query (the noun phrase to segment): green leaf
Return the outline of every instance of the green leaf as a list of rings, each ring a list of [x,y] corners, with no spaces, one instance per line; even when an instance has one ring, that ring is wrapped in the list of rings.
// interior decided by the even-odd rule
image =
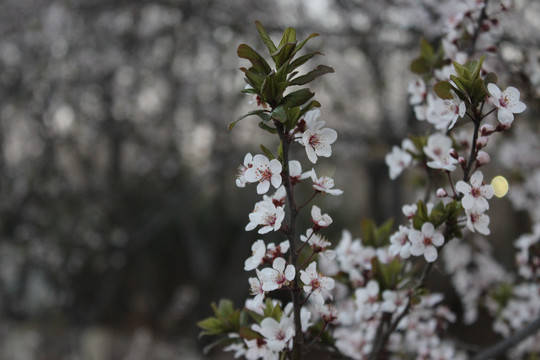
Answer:
[[[275,53],[277,50],[277,48],[264,28],[261,22],[257,20],[255,23],[256,27],[261,38],[271,54]]]
[[[230,338],[226,337],[215,341],[208,345],[203,348],[203,353],[204,355],[208,355],[212,349],[218,346],[222,346],[231,344],[235,342],[239,341],[238,338]]]
[[[472,78],[470,70],[465,66],[460,64],[455,61],[453,61],[453,65],[459,78],[461,78],[465,80],[471,80]]]
[[[321,107],[321,105],[318,101],[314,100],[311,100],[306,106],[302,107],[298,115],[298,119],[299,119],[306,113],[310,110],[316,107]]]
[[[287,112],[284,105],[280,105],[273,110],[270,115],[272,119],[278,120],[279,122],[284,123],[287,121]]]
[[[372,246],[376,246],[375,241],[375,237],[376,227],[374,222],[372,219],[364,218],[366,219],[362,219],[360,223],[360,227],[362,232],[362,242],[367,245]]]
[[[222,323],[218,318],[214,317],[210,317],[197,322],[197,326],[206,331],[202,332],[200,336],[205,335],[212,335],[219,334],[223,332],[223,328]]]
[[[424,38],[421,39],[420,48],[420,56],[426,60],[431,62],[434,58],[434,50],[431,44]]]
[[[244,310],[256,323],[260,324],[260,323],[264,318],[264,316],[257,313],[251,310],[244,308]]]
[[[302,49],[307,42],[309,40],[315,37],[319,36],[319,34],[317,33],[312,33],[304,40],[297,45],[293,53],[293,55],[295,54]]]
[[[412,61],[410,65],[410,69],[413,73],[421,75],[424,74],[429,73],[431,70],[431,65],[426,59],[419,57]]]
[[[427,222],[429,222],[429,216],[426,205],[421,201],[417,201],[417,211],[413,218],[413,227],[418,230],[420,230],[423,224]]]
[[[484,78],[484,83],[487,88],[487,86],[489,83],[493,83],[496,84],[498,80],[498,78],[496,74],[492,72],[489,72]]]
[[[316,67],[316,68],[304,75],[291,80],[289,83],[291,85],[304,85],[325,74],[334,72],[334,68],[324,65],[320,65]]]
[[[273,55],[272,56],[277,68],[280,68],[282,65],[291,60],[294,49],[296,45],[296,42],[290,42],[279,48],[278,52]]]
[[[313,94],[309,89],[301,89],[291,93],[284,97],[281,103],[289,107],[294,107],[303,105],[305,103],[314,96],[314,92]]]
[[[253,90],[249,93],[253,93],[255,94],[260,93],[261,88],[263,81],[264,83],[265,76],[260,74],[253,70],[253,68],[247,69],[243,67],[239,70],[243,71],[246,77],[246,83],[247,83],[254,89],[246,89],[241,91],[246,92],[244,90]]]
[[[265,59],[247,44],[241,44],[237,49],[237,53],[239,57],[249,60],[257,73],[264,75],[270,73],[271,69]]]
[[[452,88],[452,85],[447,81],[439,81],[434,85],[433,89],[438,96],[443,99],[452,100],[453,96],[451,92]]]
[[[472,75],[472,79],[478,79],[482,68],[483,63],[485,59],[485,55],[484,55],[477,61],[472,61],[472,69],[471,71]]]
[[[259,122],[258,124],[259,128],[260,128],[272,134],[277,134],[277,129],[272,127],[268,125],[264,122]]]
[[[247,117],[254,115],[259,116],[264,121],[268,121],[269,119],[268,112],[270,111],[259,109],[257,110],[253,110],[248,113],[241,116],[234,121],[228,124],[227,128],[229,131],[233,129],[236,124],[237,123]]]
[[[263,152],[270,160],[275,159],[275,157],[269,149],[264,146],[265,145],[260,144],[260,147]]]
[[[305,63],[312,58],[317,55],[323,55],[322,53],[318,52],[313,52],[315,53],[310,53],[299,57],[291,62],[289,67],[289,71],[291,71],[297,68]]]
[[[281,47],[288,43],[296,42],[296,32],[294,28],[290,27],[289,27],[285,29],[283,36],[279,45],[278,48],[283,48]]]
[[[252,330],[251,328],[247,327],[242,327],[239,332],[240,337],[247,340],[262,339],[263,337],[262,335]]]

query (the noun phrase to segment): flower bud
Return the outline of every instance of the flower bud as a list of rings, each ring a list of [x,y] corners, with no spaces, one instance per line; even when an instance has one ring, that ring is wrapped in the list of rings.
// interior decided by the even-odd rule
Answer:
[[[449,150],[449,154],[452,158],[457,159],[459,158],[459,156],[457,152],[454,148],[452,148]]]
[[[459,157],[458,160],[459,163],[463,169],[465,169],[467,165],[467,161],[463,157]]]
[[[441,188],[439,188],[436,193],[437,195],[437,197],[442,198],[446,197],[448,195],[445,189]]]
[[[490,124],[484,124],[480,129],[481,135],[483,136],[487,136],[492,134],[495,130],[495,128]]]
[[[484,151],[479,151],[477,155],[477,159],[476,159],[478,167],[486,164],[490,162],[490,158],[489,154]]]
[[[486,146],[488,142],[489,138],[486,136],[482,136],[478,138],[476,144],[476,149],[478,150]]]

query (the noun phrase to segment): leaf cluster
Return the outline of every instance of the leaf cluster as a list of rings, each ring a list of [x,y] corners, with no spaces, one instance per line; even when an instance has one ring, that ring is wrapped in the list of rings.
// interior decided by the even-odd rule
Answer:
[[[457,238],[461,238],[462,236],[460,228],[458,225],[458,217],[463,211],[463,209],[460,202],[455,200],[445,205],[442,201],[436,204],[429,213],[427,207],[422,200],[417,202],[417,210],[413,218],[413,227],[418,230],[420,230],[425,222],[430,222],[436,228],[444,224],[446,225],[445,236],[446,239]]]
[[[463,101],[470,107],[475,108],[479,103],[483,102],[488,95],[487,84],[497,82],[497,76],[493,73],[489,73],[482,79],[481,72],[482,66],[485,56],[483,56],[478,60],[471,60],[463,65],[454,61],[453,65],[457,75],[450,75],[451,82],[447,81],[440,81],[434,85],[434,91],[441,99],[453,99],[452,91]]]
[[[412,61],[410,65],[410,70],[414,73],[420,75],[431,75],[435,69],[439,69],[448,63],[445,59],[444,54],[444,50],[441,45],[435,50],[433,46],[424,38],[422,38],[420,44],[420,52],[419,56]]]
[[[243,90],[244,93],[256,95],[262,103],[269,105],[270,109],[260,109],[249,112],[228,125],[229,130],[233,128],[237,122],[249,116],[255,115],[261,119],[260,127],[272,133],[277,132],[270,119],[282,123],[287,131],[295,127],[299,119],[309,110],[320,105],[317,101],[311,100],[314,95],[307,87],[296,90],[288,91],[289,87],[306,85],[322,75],[335,72],[333,68],[325,65],[319,65],[304,75],[299,74],[298,68],[317,55],[323,55],[319,52],[312,52],[297,57],[298,53],[310,39],[317,37],[318,33],[312,33],[305,40],[298,42],[295,29],[290,27],[285,30],[278,46],[274,43],[260,22],[256,20],[255,24],[261,39],[266,47],[273,62],[273,67],[268,63],[264,57],[247,44],[241,44],[237,50],[238,57],[249,60],[251,67],[241,67],[240,70],[244,73],[246,82],[249,86]]]

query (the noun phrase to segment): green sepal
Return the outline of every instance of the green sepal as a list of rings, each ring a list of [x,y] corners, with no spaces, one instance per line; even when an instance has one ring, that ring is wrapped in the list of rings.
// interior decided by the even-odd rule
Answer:
[[[277,129],[272,127],[268,125],[264,122],[259,122],[258,124],[259,128],[260,128],[272,134],[277,134]]]
[[[266,110],[259,109],[257,110],[253,110],[248,113],[241,116],[234,121],[229,123],[227,126],[227,130],[232,130],[236,124],[237,123],[245,118],[250,116],[255,115],[259,117],[264,121],[268,121],[270,119],[269,112],[270,111]]]
[[[434,91],[440,98],[448,100],[452,100],[453,96],[451,92],[453,89],[452,85],[447,81],[439,81],[434,85],[433,89]]]
[[[264,146],[265,145],[260,144],[260,148],[263,152],[269,159],[270,160],[275,159],[275,157],[269,149]]]
[[[314,69],[306,74],[298,77],[289,81],[289,85],[303,85],[308,83],[325,74],[334,72],[334,68],[324,65],[319,65]]]
[[[289,107],[294,107],[303,105],[305,103],[314,96],[314,93],[310,91],[311,90],[304,88],[306,89],[301,89],[290,93],[286,96],[283,99],[281,103]]]
[[[257,20],[255,23],[256,27],[261,38],[263,42],[266,46],[271,54],[275,53],[277,50],[277,48],[264,28],[261,22]]]
[[[237,55],[241,58],[246,59],[250,61],[254,70],[260,74],[265,75],[270,73],[271,69],[269,65],[264,58],[248,45],[246,44],[240,44],[237,49]]]

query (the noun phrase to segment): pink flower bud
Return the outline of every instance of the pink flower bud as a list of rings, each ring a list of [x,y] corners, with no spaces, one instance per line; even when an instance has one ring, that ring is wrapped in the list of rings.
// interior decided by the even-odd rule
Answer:
[[[484,124],[480,129],[481,135],[483,136],[487,136],[492,134],[495,130],[495,128],[490,124]]]
[[[489,138],[486,136],[482,136],[478,138],[476,144],[476,149],[478,149],[478,150],[486,146],[488,142]]]
[[[467,165],[467,161],[464,159],[466,158],[460,157],[459,156],[458,161],[463,169],[465,169]]]
[[[442,198],[446,197],[448,195],[445,189],[441,188],[439,188],[436,193],[437,195],[437,197]]]
[[[449,151],[449,155],[453,157],[454,159],[458,159],[459,156],[457,152],[454,148],[451,148]]]
[[[489,154],[484,151],[479,151],[477,155],[477,159],[476,159],[478,166],[481,166],[486,164],[490,162],[490,158]]]

